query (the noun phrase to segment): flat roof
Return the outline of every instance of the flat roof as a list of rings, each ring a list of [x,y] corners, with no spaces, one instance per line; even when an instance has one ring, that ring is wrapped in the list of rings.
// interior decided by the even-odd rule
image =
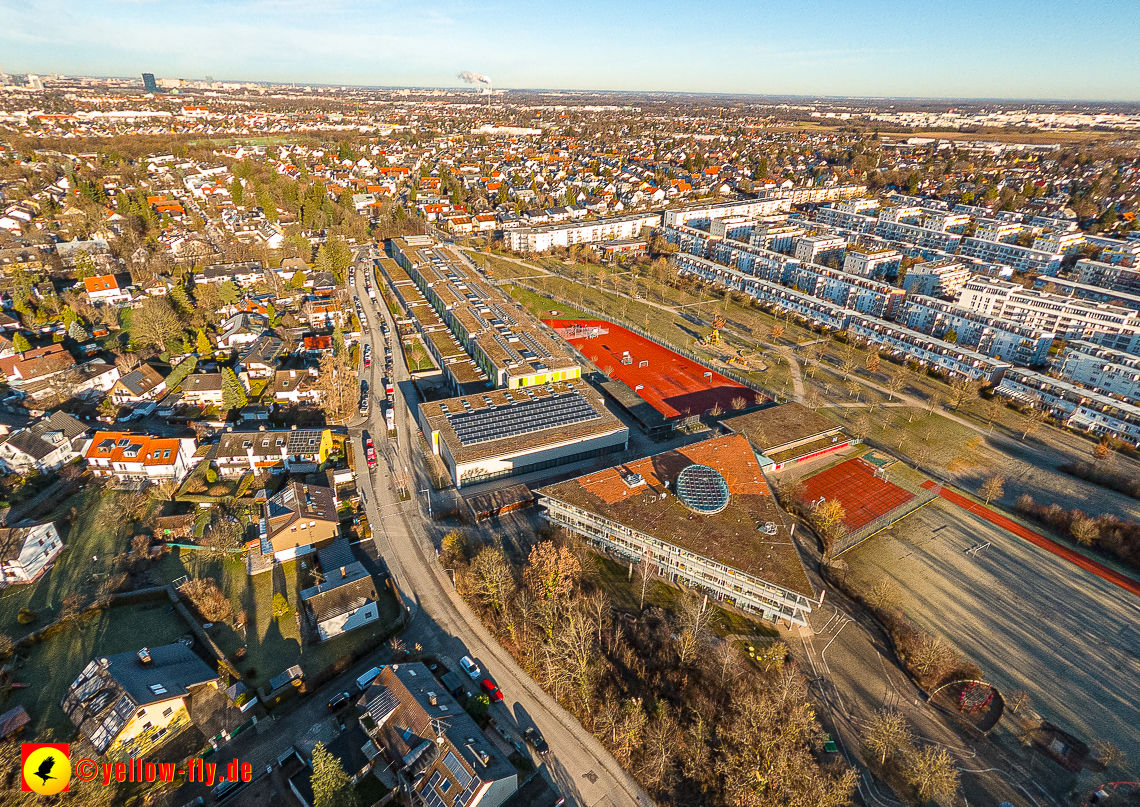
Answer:
[[[601,398],[584,382],[576,379],[538,387],[509,390],[490,390],[420,405],[421,420],[433,431],[437,431],[457,465],[494,457],[516,455],[551,446],[628,430],[605,406]]]
[[[539,489],[539,494],[595,514],[676,547],[806,597],[815,596],[780,510],[761,472],[760,465],[747,440],[742,435],[730,435],[708,440]],[[673,493],[680,472],[693,464],[708,466],[718,472],[727,483],[730,496],[727,506],[717,513],[699,514],[686,507]],[[646,484],[630,487],[622,475],[639,474]],[[775,535],[765,535],[760,528],[771,521],[778,526]]]
[[[798,402],[789,402],[748,413],[723,419],[722,425],[747,438],[753,446],[767,456],[773,451],[777,451],[790,444],[815,438],[841,430],[841,426]]]

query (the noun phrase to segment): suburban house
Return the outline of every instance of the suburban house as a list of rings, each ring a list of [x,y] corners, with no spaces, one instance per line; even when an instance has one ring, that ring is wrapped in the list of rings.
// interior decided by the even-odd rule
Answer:
[[[318,561],[325,580],[318,585],[302,590],[300,594],[309,623],[323,641],[379,620],[378,594],[372,577],[361,563],[355,560],[346,539],[340,538],[318,552]]]
[[[110,274],[94,277],[84,278],[84,284],[86,293],[91,302],[95,304],[103,303],[113,305],[125,303],[131,300],[130,292],[120,287],[115,276]]]
[[[214,461],[223,477],[239,477],[247,472],[310,472],[326,461],[333,448],[332,433],[327,429],[294,429],[288,430],[262,430],[251,432],[227,432],[221,435],[216,448]]]
[[[109,396],[116,405],[124,405],[154,400],[160,396],[166,389],[165,379],[161,373],[152,366],[145,364],[119,378],[109,391]]]
[[[46,378],[65,372],[77,365],[74,358],[62,345],[54,344],[49,346],[30,350],[0,360],[0,370],[9,382],[16,385]]]
[[[285,561],[312,552],[319,546],[327,545],[339,535],[339,517],[333,491],[327,487],[305,484],[293,481],[263,504],[260,546],[262,556],[272,554],[277,561]]]
[[[157,482],[168,480],[182,481],[195,464],[196,440],[190,437],[182,438],[166,438],[132,434],[124,432],[99,431],[94,434],[83,455],[90,470],[95,476],[114,477],[121,481],[132,480],[147,480]]]
[[[217,342],[219,348],[232,349],[255,342],[268,329],[268,321],[263,315],[240,312],[231,316],[222,323]]]
[[[517,770],[490,741],[477,724],[435,678],[426,664],[415,662],[385,665],[359,701],[371,719],[370,734],[380,747],[398,781],[401,792],[411,803],[455,807],[497,807],[517,790]]]
[[[219,372],[193,374],[186,377],[181,384],[182,399],[184,403],[193,404],[201,406],[222,406],[224,397],[223,388],[223,374]],[[243,373],[237,373],[238,380],[248,391],[248,382]]]
[[[219,284],[230,281],[241,287],[251,287],[265,281],[265,272],[261,263],[257,261],[247,261],[222,264],[208,265],[195,275],[195,282],[215,283]]]
[[[331,328],[344,325],[346,321],[345,313],[338,302],[332,299],[317,298],[307,301],[304,306],[303,311],[306,320],[312,328],[317,329]]]
[[[285,350],[285,342],[270,331],[262,334],[244,348],[239,356],[235,369],[239,373],[245,373],[249,378],[266,379],[272,378],[277,369],[278,360]]]
[[[275,400],[279,403],[287,403],[298,404],[304,402],[315,402],[320,400],[321,392],[315,385],[317,378],[316,373],[311,369],[278,370],[275,374],[271,389]]]
[[[193,699],[206,688],[218,689],[218,674],[188,647],[180,643],[122,653],[92,660],[72,684],[62,702],[62,707],[68,718],[101,754],[122,752],[125,756],[138,757],[191,725],[190,711]]]
[[[0,438],[0,468],[7,472],[26,476],[35,472],[44,473],[55,470],[80,456],[83,440],[89,428],[74,417],[64,412],[53,412],[30,426]]]
[[[0,586],[31,583],[38,579],[41,574],[50,567],[64,546],[54,523],[46,523],[9,528],[0,528]]]

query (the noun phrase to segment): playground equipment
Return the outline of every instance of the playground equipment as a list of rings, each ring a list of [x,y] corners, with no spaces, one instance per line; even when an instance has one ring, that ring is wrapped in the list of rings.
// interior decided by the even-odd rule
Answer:
[[[700,340],[700,344],[705,345],[719,345],[721,341],[720,336],[720,330],[726,325],[726,319],[722,314],[716,314],[713,319],[711,333],[707,336]]]

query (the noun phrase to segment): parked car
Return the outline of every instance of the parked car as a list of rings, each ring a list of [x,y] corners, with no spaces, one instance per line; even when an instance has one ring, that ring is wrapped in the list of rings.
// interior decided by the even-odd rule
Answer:
[[[526,740],[536,751],[539,755],[545,757],[549,752],[549,747],[547,743],[540,733],[535,728],[531,727],[525,730],[524,735]]]
[[[348,703],[352,696],[350,692],[341,692],[332,698],[328,704],[328,708],[333,711],[335,711]]]
[[[475,662],[470,656],[465,656],[460,659],[459,664],[471,679],[478,680],[481,675],[481,670]]]
[[[365,447],[366,459],[367,463],[370,468],[376,467],[377,463],[377,457],[373,441],[371,437],[366,439]]]
[[[498,687],[489,679],[484,679],[480,686],[483,692],[489,696],[491,702],[498,703],[503,702],[504,698],[502,693]]]
[[[216,802],[220,802],[232,795],[246,783],[239,780],[227,780],[223,778],[220,783],[213,788],[212,794]]]

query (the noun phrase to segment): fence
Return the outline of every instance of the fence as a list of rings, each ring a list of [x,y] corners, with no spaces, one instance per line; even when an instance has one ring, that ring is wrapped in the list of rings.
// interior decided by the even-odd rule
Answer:
[[[766,388],[732,369],[715,367],[702,357],[684,348],[673,344],[646,331],[633,323],[623,322],[620,326],[645,339],[676,353],[705,368],[719,374],[776,402],[782,402],[780,395]],[[517,279],[497,281],[495,285],[516,285],[553,302],[572,307],[593,318],[603,321],[612,322],[610,315],[604,314],[555,296]]]
[[[850,549],[938,497],[941,485],[934,490],[928,490],[904,480],[891,480],[893,484],[913,494],[914,498],[903,503],[855,531],[849,533],[838,540],[833,548],[833,556],[837,556]]]

